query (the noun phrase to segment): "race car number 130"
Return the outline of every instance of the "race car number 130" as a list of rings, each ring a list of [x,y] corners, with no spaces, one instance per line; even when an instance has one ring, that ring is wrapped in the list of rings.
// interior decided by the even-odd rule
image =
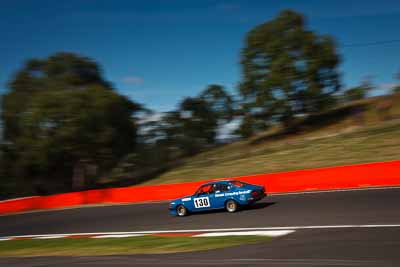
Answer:
[[[210,206],[209,198],[207,197],[202,197],[200,198],[194,198],[194,202],[195,208],[211,207]]]

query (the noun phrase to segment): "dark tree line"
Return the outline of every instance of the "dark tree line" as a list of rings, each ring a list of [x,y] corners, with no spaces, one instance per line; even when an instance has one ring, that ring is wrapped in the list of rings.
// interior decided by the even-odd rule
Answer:
[[[45,59],[28,60],[10,81],[8,92],[1,97],[2,142],[0,152],[0,197],[31,194],[43,194],[96,187],[105,176],[117,179],[132,178],[137,182],[147,179],[172,166],[184,158],[193,155],[218,144],[218,132],[228,123],[235,119],[241,123],[235,132],[239,137],[246,138],[279,122],[286,127],[292,127],[297,117],[311,115],[331,108],[338,100],[338,93],[341,87],[338,66],[340,59],[337,53],[335,43],[331,37],[318,34],[307,29],[304,16],[292,11],[283,11],[275,19],[255,27],[246,35],[244,47],[241,52],[242,78],[235,97],[223,87],[215,84],[207,86],[198,96],[184,98],[175,110],[162,114],[156,119],[146,119],[143,115],[149,112],[141,105],[119,94],[109,81],[105,80],[97,63],[90,59],[73,53],[58,53]],[[348,90],[344,96],[349,101],[363,98],[371,88],[370,83],[364,83],[358,87]]]
[[[84,187],[81,176],[96,176],[111,167],[124,155],[135,149],[137,132],[137,128],[131,116],[141,109],[140,105],[120,95],[112,88],[111,84],[104,80],[97,64],[90,59],[69,53],[58,53],[44,60],[29,60],[25,65],[15,76],[9,85],[9,91],[2,98],[3,144],[4,169],[6,177],[13,177],[15,183],[18,188],[29,193],[45,193],[49,191],[80,189]]]

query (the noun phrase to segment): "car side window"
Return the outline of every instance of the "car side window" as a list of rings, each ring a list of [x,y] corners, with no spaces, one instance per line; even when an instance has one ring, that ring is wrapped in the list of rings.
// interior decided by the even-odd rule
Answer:
[[[226,184],[217,184],[215,188],[216,191],[219,192],[217,191],[221,192],[225,192],[229,191],[229,186]]]
[[[210,194],[216,193],[218,190],[218,184],[212,184],[212,185],[209,191]]]
[[[230,190],[230,189],[229,185],[225,184],[222,184],[222,191],[225,192]]]
[[[213,189],[212,185],[205,185],[201,187],[200,187],[196,193],[198,195],[208,194],[211,193],[211,192]]]

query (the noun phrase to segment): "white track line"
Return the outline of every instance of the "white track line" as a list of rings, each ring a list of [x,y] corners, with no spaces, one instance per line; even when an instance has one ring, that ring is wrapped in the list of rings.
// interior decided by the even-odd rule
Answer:
[[[44,236],[34,237],[34,239],[51,239],[64,238],[68,236],[66,235],[46,235],[48,236]]]
[[[277,237],[287,235],[294,232],[294,230],[271,230],[267,231],[246,231],[226,232],[222,232],[206,233],[194,235],[194,237],[211,237],[230,236],[251,236],[253,235],[260,236]]]
[[[90,238],[117,238],[134,237],[145,236],[145,234],[111,234],[109,235],[105,235],[93,236]]]
[[[110,232],[78,233],[74,233],[52,234],[32,235],[28,235],[10,236],[0,237],[0,239],[5,238],[28,238],[56,236],[85,236],[114,235],[119,235],[142,234],[151,234],[174,233],[185,233],[190,232],[197,233],[212,232],[247,231],[280,230],[296,230],[319,229],[328,229],[351,228],[395,228],[400,227],[400,224],[367,224],[363,225],[326,225],[304,226],[294,226],[272,227],[264,227],[242,228],[233,228],[211,229],[200,229],[170,230],[148,231],[121,232]]]

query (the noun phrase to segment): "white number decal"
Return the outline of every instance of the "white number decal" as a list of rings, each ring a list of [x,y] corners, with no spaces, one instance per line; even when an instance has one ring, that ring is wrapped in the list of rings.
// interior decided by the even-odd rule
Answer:
[[[199,208],[210,207],[209,197],[202,197],[200,198],[194,198],[194,202],[195,208]]]

